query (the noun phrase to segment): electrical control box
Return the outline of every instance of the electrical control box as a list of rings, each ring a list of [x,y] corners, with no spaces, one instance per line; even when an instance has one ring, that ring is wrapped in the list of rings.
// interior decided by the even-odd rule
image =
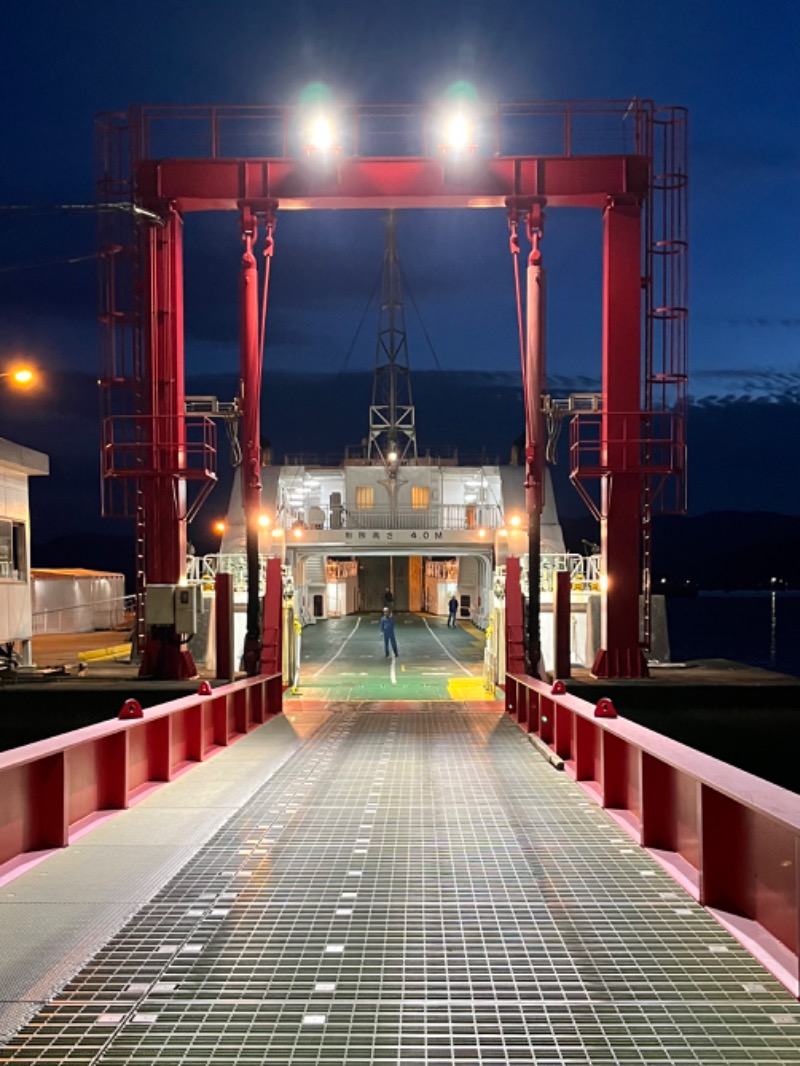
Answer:
[[[148,584],[146,589],[145,606],[145,622],[147,626],[174,625],[174,598],[175,586],[170,584]]]
[[[176,587],[174,595],[174,624],[177,632],[187,635],[193,635],[197,632],[198,616],[202,608],[202,588],[199,583],[190,585]]]
[[[169,626],[174,628],[178,633],[191,636],[197,632],[198,616],[202,610],[202,588],[200,583],[188,585],[151,584],[146,587],[145,622],[147,626]]]

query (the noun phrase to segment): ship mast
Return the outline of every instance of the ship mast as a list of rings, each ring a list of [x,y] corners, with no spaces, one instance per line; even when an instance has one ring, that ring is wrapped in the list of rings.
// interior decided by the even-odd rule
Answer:
[[[396,482],[398,470],[402,463],[417,462],[417,448],[414,408],[411,391],[399,255],[397,249],[394,213],[390,211],[386,220],[386,234],[381,291],[381,306],[375,360],[367,458],[384,465],[389,481]]]

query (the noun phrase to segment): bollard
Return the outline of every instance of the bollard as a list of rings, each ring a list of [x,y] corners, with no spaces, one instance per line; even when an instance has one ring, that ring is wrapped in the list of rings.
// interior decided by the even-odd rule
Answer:
[[[139,702],[132,698],[125,701],[118,716],[119,720],[134,719],[139,719],[143,718],[143,711]]]
[[[594,716],[600,718],[616,718],[617,714],[616,710],[610,698],[604,697],[599,700],[595,708]]]

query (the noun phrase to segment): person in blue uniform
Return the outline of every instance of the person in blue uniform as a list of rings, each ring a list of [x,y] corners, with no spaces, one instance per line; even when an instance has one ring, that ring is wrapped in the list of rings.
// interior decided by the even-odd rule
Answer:
[[[394,656],[397,657],[398,653],[394,627],[394,620],[389,608],[385,606],[380,623],[380,631],[383,636],[385,651],[385,656],[389,658],[389,652],[390,644],[393,651]]]
[[[458,601],[454,593],[448,603],[449,610],[448,621],[447,623],[448,627],[456,627],[456,618],[458,606]]]

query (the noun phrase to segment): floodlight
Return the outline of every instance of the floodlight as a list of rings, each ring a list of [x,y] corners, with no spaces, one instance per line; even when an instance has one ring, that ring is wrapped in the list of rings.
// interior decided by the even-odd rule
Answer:
[[[318,115],[312,122],[310,132],[309,143],[311,148],[317,151],[324,152],[330,150],[333,144],[333,130],[330,121],[322,115]]]
[[[470,146],[472,142],[472,127],[466,116],[462,113],[458,113],[449,120],[447,132],[447,139],[448,147],[455,150],[463,150]]]

